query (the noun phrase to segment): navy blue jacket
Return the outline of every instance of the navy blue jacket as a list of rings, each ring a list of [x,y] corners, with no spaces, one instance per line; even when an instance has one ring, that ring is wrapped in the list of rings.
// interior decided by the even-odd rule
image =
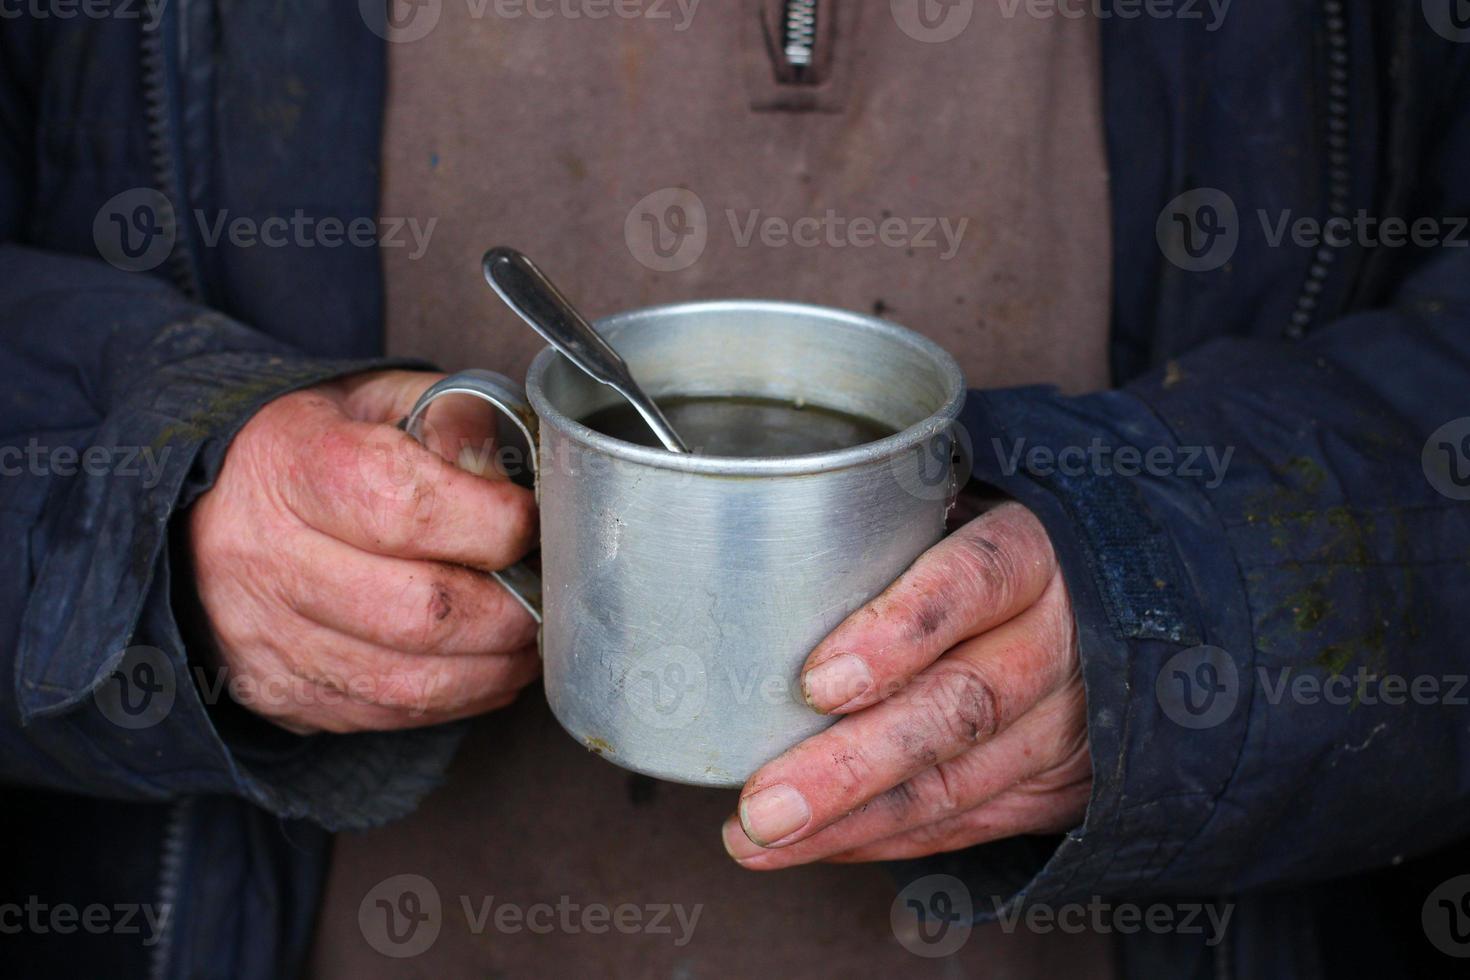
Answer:
[[[1103,21],[1106,124],[1111,165],[1115,254],[1111,392],[1072,399],[1045,388],[974,392],[965,413],[976,477],[1030,504],[1054,535],[1077,609],[1095,777],[1086,823],[1058,840],[1020,839],[926,862],[962,874],[975,895],[1053,904],[1106,896],[1206,895],[1238,903],[1227,943],[1207,949],[1189,937],[1132,936],[1123,946],[1131,969],[1167,962],[1173,975],[1323,976],[1340,963],[1403,963],[1395,943],[1423,944],[1418,903],[1456,868],[1442,855],[1470,832],[1470,712],[1448,690],[1470,670],[1470,421],[1470,382],[1470,29],[1422,0],[1278,0],[1233,6],[1217,32],[1183,18],[1111,17]],[[386,51],[353,4],[132,4],[133,17],[0,19],[0,541],[0,780],[23,847],[1,872],[9,894],[172,904],[160,943],[81,935],[27,937],[7,964],[24,972],[43,963],[132,975],[268,977],[300,969],[332,830],[381,822],[408,812],[444,771],[458,730],[295,738],[204,697],[190,679],[186,638],[197,628],[174,516],[210,486],[233,434],[269,398],[379,362],[383,288],[373,249],[208,246],[184,213],[374,218]],[[1355,676],[1358,669],[1440,681],[1436,703],[1304,704],[1277,686],[1282,676]],[[1448,243],[1390,244],[1360,229],[1312,248],[1274,235],[1281,215],[1318,221],[1359,215],[1430,219]],[[126,724],[140,684],[169,702],[156,724]],[[1048,455],[1095,444],[1110,449],[1107,465],[1048,465]],[[1187,460],[1208,449],[1231,456],[1222,480]],[[165,259],[146,273],[119,270],[161,239]],[[66,465],[64,447],[102,452],[107,466]],[[1128,475],[1126,447],[1165,462]]]

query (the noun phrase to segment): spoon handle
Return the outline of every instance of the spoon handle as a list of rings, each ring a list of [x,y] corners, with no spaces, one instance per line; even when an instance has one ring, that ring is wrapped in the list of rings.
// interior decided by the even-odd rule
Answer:
[[[634,380],[625,361],[598,333],[530,259],[513,248],[497,247],[488,251],[482,260],[485,279],[504,302],[556,349],[596,380],[612,387],[633,405],[666,448],[671,452],[688,453],[688,449],[655,403]]]

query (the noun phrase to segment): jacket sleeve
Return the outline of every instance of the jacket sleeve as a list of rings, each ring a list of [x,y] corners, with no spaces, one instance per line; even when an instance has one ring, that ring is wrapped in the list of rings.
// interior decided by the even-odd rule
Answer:
[[[58,51],[90,47],[95,66],[137,49],[131,23],[8,16],[0,33],[0,426],[0,748],[0,780],[120,799],[157,800],[207,792],[242,796],[279,815],[309,818],[330,827],[371,824],[407,811],[441,774],[459,733],[452,727],[393,735],[291,737],[235,707],[216,682],[198,685],[186,654],[187,614],[194,606],[189,575],[170,554],[184,555],[174,518],[211,485],[234,433],[266,402],[294,389],[390,362],[315,359],[186,298],[161,278],[121,270],[90,256],[102,241],[85,234],[65,185],[39,179],[60,166],[95,166],[120,175],[121,186],[147,186],[137,168],[146,153],[118,156],[87,128],[110,125],[140,139],[129,63],[115,65],[116,101],[102,98],[86,113],[49,118],[39,110],[55,93],[43,83],[48,72],[70,70]],[[56,148],[71,138],[93,150],[67,157]]]
[[[277,734],[235,709],[217,683],[190,668],[174,599],[191,594],[170,554],[171,519],[211,485],[234,433],[266,402],[294,389],[391,362],[316,359],[301,355],[253,330],[185,299],[160,279],[113,269],[100,261],[45,252],[12,243],[0,245],[0,373],[6,380],[0,450],[0,527],[7,545],[0,553],[0,633],[5,639],[0,694],[0,778],[84,793],[131,799],[161,799],[198,792],[239,794],[282,816],[307,817],[332,827],[376,823],[409,810],[444,770],[458,733],[454,728],[395,734],[301,738]]]
[[[1434,216],[1459,242],[1408,252],[1383,304],[1331,323],[1298,343],[1235,339],[1217,340],[1119,390],[1074,399],[1037,388],[972,393],[963,422],[974,449],[975,478],[1022,500],[1042,518],[1053,538],[1075,603],[1095,782],[1084,824],[1038,855],[1039,840],[1019,839],[943,859],[983,894],[1058,905],[1095,895],[1212,893],[1340,876],[1423,853],[1470,833],[1470,405],[1470,258],[1463,217],[1470,213],[1463,167],[1470,154],[1470,112],[1431,128],[1414,214]]]

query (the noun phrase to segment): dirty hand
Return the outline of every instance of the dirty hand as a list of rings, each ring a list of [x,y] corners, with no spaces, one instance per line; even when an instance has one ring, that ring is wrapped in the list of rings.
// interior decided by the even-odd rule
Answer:
[[[428,725],[489,710],[507,704],[539,672],[533,619],[488,574],[521,558],[536,537],[536,511],[531,493],[503,479],[482,478],[446,460],[480,460],[494,434],[487,408],[476,400],[454,398],[435,403],[426,450],[392,425],[440,375],[402,370],[358,375],[280,397],[264,406],[234,438],[215,485],[196,502],[187,519],[198,593],[232,697],[293,732],[379,730]]]
[[[1081,823],[1091,785],[1085,707],[1070,600],[1045,529],[1027,508],[1007,502],[974,519],[923,555],[892,587],[844,622],[814,650],[803,669],[803,689],[814,708],[847,716],[768,764],[750,779],[723,831],[726,848],[744,867],[766,871],[819,860],[860,861],[910,858],[1021,834],[1065,831]]]

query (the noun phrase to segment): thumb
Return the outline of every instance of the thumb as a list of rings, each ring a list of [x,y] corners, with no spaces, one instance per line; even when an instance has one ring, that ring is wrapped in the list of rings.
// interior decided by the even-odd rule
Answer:
[[[498,453],[496,412],[480,399],[464,396],[446,396],[435,401],[423,418],[421,436],[424,446],[445,459],[476,475],[494,479],[504,479],[515,462],[508,459],[510,452]],[[354,376],[343,381],[345,410],[350,417],[362,421],[395,424],[405,419],[423,392],[446,375],[437,372],[385,371]]]

